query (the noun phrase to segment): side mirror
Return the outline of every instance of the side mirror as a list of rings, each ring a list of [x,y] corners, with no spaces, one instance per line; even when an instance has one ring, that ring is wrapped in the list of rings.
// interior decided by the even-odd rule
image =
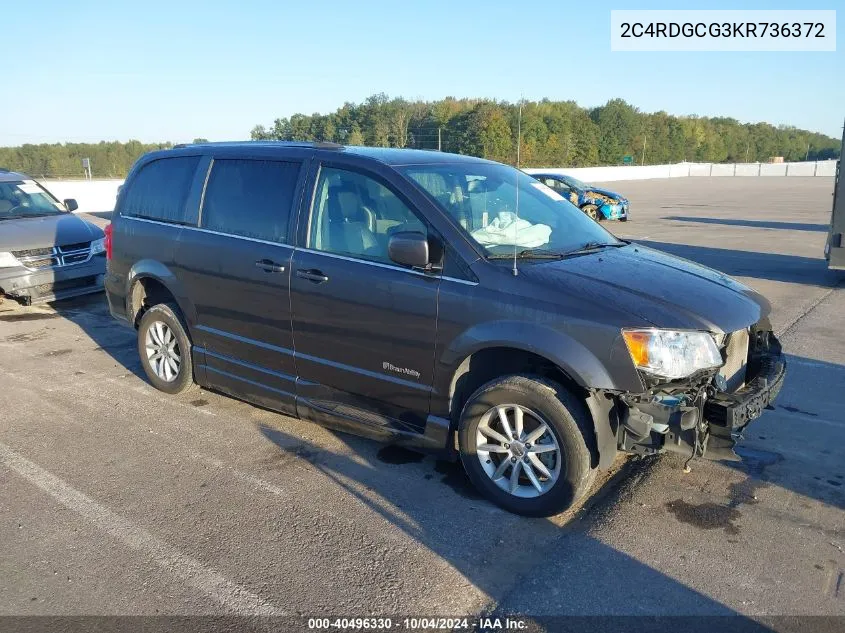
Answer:
[[[71,212],[75,211],[80,207],[75,199],[65,199],[63,202],[68,211]]]
[[[388,244],[388,254],[391,260],[399,264],[416,268],[425,268],[430,264],[429,245],[426,237],[422,232],[408,231],[406,232],[397,232],[390,237]]]

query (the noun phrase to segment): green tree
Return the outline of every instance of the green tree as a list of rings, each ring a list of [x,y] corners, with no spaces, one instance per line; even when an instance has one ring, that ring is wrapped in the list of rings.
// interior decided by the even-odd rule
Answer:
[[[605,105],[588,110],[571,101],[523,101],[520,166],[585,166],[619,163],[625,154],[634,154],[640,162],[644,145],[646,165],[686,161],[764,161],[775,155],[790,160],[826,160],[840,156],[840,139],[790,126],[774,126],[767,123],[743,123],[728,117],[673,116],[665,112],[643,113],[619,98],[608,101]],[[255,125],[248,136],[254,140],[334,141],[345,144],[424,148],[475,155],[511,163],[516,161],[519,104],[487,100],[449,97],[436,101],[409,101],[379,93],[360,103],[346,102],[333,113],[295,114],[273,120],[272,126]],[[94,177],[123,177],[143,153],[173,146],[169,142],[147,143],[131,140],[127,142],[28,144],[0,149],[0,166],[40,177],[83,177],[82,158],[90,158]]]
[[[356,146],[360,146],[365,144],[365,140],[360,128],[356,122],[352,127],[351,131],[346,141],[348,145]]]
[[[599,139],[599,160],[605,164],[616,164],[621,163],[623,157],[634,153],[639,147],[635,147],[634,138],[641,130],[642,125],[639,121],[638,111],[621,99],[613,99],[603,106],[594,109],[591,115],[592,120],[598,125]]]

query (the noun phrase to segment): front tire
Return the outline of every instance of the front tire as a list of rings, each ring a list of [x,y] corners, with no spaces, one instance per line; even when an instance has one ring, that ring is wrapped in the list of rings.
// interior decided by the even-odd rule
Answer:
[[[600,220],[598,209],[596,205],[591,204],[587,204],[582,207],[582,211],[589,217],[593,220],[597,222]]]
[[[181,393],[193,386],[193,371],[191,355],[191,343],[181,317],[178,307],[173,304],[158,304],[146,310],[140,321],[138,331],[138,349],[142,366],[150,382],[159,390],[171,394]]]
[[[584,403],[561,385],[539,377],[512,375],[489,382],[474,393],[464,407],[459,428],[460,456],[465,469],[474,486],[492,502],[509,511],[522,515],[540,517],[553,515],[566,510],[587,493],[596,475],[592,451],[593,425]]]

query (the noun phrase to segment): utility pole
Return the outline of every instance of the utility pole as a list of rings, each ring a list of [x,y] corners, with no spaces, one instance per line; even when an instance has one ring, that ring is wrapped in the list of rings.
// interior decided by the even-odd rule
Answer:
[[[805,157],[805,163],[808,159],[810,147],[810,143],[808,143],[807,151]]]
[[[645,154],[646,150],[647,138],[644,134],[644,140],[642,156],[641,165],[642,167],[644,164]]]
[[[516,164],[518,170],[520,163],[521,134],[521,124],[523,101],[522,94],[521,96],[519,105],[518,124],[517,152]]]
[[[442,127],[438,126],[438,151],[441,151],[441,128]]]
[[[748,162],[750,147],[750,142],[748,142],[747,145],[745,161],[745,163],[749,163]]]

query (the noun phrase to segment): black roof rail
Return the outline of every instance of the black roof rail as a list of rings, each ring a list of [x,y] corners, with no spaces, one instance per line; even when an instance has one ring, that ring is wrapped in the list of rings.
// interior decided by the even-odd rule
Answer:
[[[176,149],[198,146],[233,146],[255,144],[262,144],[279,145],[291,147],[312,147],[316,149],[320,149],[339,150],[345,147],[338,143],[323,141],[316,142],[312,141],[279,141],[251,140],[249,141],[223,142],[193,143],[181,143],[175,145],[171,148]]]

